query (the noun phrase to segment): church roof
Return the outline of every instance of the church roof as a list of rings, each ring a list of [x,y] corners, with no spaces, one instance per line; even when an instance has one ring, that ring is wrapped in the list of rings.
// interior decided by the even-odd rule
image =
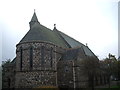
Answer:
[[[82,45],[81,47],[69,49],[67,50],[66,51],[61,58],[61,60],[76,60],[79,56],[79,58],[83,59],[87,56],[92,56],[86,53],[84,48],[83,47]],[[92,57],[94,55],[93,53]],[[92,53],[92,52],[91,51],[91,53]]]
[[[58,33],[67,44],[69,48],[82,47],[86,55],[91,56],[95,56],[93,52],[87,47],[89,46],[86,46],[83,44],[74,39],[67,35],[62,32],[61,32],[57,30],[53,30]]]
[[[86,55],[93,56],[94,56],[94,53],[86,46],[79,42],[67,35],[62,32],[58,31],[55,26],[54,29],[55,30],[50,30],[50,29],[40,24],[38,20],[35,11],[33,15],[33,16],[30,22],[30,29],[27,33],[22,39],[20,42],[20,43],[22,42],[37,41],[37,40],[40,41],[46,41],[54,44],[64,48],[72,48],[79,47],[83,47],[84,50]]]
[[[35,23],[33,27],[32,25],[32,27],[23,38],[20,42],[36,41],[38,40],[39,41],[46,41],[57,45],[63,47],[67,48],[67,45],[63,42],[65,41],[61,40],[62,39],[51,30],[44,26],[38,23]]]

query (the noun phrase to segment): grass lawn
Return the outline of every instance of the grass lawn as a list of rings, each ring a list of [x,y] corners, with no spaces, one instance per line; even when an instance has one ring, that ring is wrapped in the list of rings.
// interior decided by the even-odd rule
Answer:
[[[120,88],[120,86],[113,86],[110,88]]]
[[[120,90],[120,86],[113,86],[109,88],[95,88],[95,90]]]

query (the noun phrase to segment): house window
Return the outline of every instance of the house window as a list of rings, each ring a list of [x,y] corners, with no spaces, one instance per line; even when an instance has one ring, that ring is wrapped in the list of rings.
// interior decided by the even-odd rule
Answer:
[[[52,62],[53,56],[53,48],[51,48],[50,51],[50,64],[51,68],[52,66],[53,60]]]
[[[33,65],[33,47],[30,47],[30,71],[32,69]]]
[[[41,49],[41,65],[44,65],[44,46],[42,46]]]
[[[20,71],[22,71],[22,66],[23,54],[23,50],[21,46],[20,49]]]

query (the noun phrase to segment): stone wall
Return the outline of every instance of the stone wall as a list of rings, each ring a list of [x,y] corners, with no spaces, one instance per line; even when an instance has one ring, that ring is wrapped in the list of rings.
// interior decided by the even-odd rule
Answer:
[[[58,80],[58,84],[61,86],[65,86],[64,85],[70,88],[84,88],[88,87],[88,77],[84,72],[82,67],[84,66],[81,64],[82,59],[83,61],[85,57],[85,54],[83,53],[79,53],[78,51],[78,53],[74,59],[72,60],[60,60],[57,65],[58,65],[57,72],[58,70],[58,75],[57,73],[58,77],[57,76]]]
[[[15,63],[11,63],[7,65],[4,65],[3,70],[3,75],[2,79],[3,83],[3,88],[35,88],[43,86],[52,86],[72,88],[84,88],[89,87],[90,83],[91,83],[89,80],[89,75],[87,75],[83,72],[85,72],[81,63],[81,61],[85,59],[85,57],[86,57],[84,53],[79,52],[75,58],[76,59],[70,60],[60,60],[63,58],[61,58],[64,53],[67,49],[64,49],[55,45],[51,43],[37,41],[33,41],[31,42],[26,42],[20,43],[17,45],[16,54],[16,59]],[[108,78],[105,73],[99,72],[94,78],[94,86],[108,83]]]
[[[55,78],[56,76],[56,72],[54,71],[50,71],[44,70],[42,71],[33,71],[29,72],[31,71],[27,72],[17,72],[16,77],[14,78],[18,78],[16,80],[15,87],[18,88],[36,88],[42,86],[56,86],[56,78]]]
[[[43,85],[43,86],[46,85],[57,86],[57,68],[56,70],[57,60],[58,62],[62,54],[62,53],[66,50],[62,48],[50,43],[44,42],[32,41],[34,42],[27,42],[21,43],[17,45],[16,54],[16,74],[15,79],[16,77],[15,86],[16,87],[24,87],[22,88],[27,87],[25,88],[33,87],[37,87]],[[21,55],[21,48],[22,50],[22,56]],[[38,80],[36,80],[36,77],[38,77]],[[31,47],[32,49],[32,55],[31,52]],[[21,57],[22,59],[22,61],[21,62]],[[32,67],[31,65],[32,62]],[[22,66],[21,65],[22,62]]]
[[[100,72],[93,77],[93,81],[92,79],[91,81],[92,77],[91,79],[90,75],[87,74],[85,70],[84,72],[84,65],[80,62],[82,62],[83,59],[84,61],[84,57],[81,58],[81,56],[79,56],[79,53],[77,57],[79,58],[72,60],[60,60],[57,65],[58,65],[57,72],[58,70],[57,78],[59,87],[60,87],[64,86],[62,87],[77,88],[88,88],[94,86],[100,85],[104,85],[104,84],[108,83],[107,80],[107,75],[104,73]]]
[[[60,60],[57,65],[58,65],[57,70],[58,71],[57,78],[59,87],[65,86],[71,88],[75,87],[74,86],[73,73],[73,61],[69,60],[70,61],[66,60],[67,61],[63,60],[65,61],[61,60]]]
[[[74,60],[74,64],[75,76],[75,87],[78,88],[84,88],[88,87],[88,76],[84,73],[83,66],[81,63],[82,60],[84,60],[79,58],[78,60]]]
[[[14,78],[15,74],[15,65],[12,63],[7,63],[3,65],[2,68],[3,68],[2,73],[2,88],[14,88],[15,80],[15,76]]]

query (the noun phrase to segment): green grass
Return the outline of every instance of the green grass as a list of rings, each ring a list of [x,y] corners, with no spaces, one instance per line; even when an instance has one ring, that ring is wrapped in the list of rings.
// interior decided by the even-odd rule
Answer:
[[[110,88],[120,88],[120,86],[113,86]]]
[[[120,86],[113,86],[109,88],[95,88],[95,90],[120,90]]]

